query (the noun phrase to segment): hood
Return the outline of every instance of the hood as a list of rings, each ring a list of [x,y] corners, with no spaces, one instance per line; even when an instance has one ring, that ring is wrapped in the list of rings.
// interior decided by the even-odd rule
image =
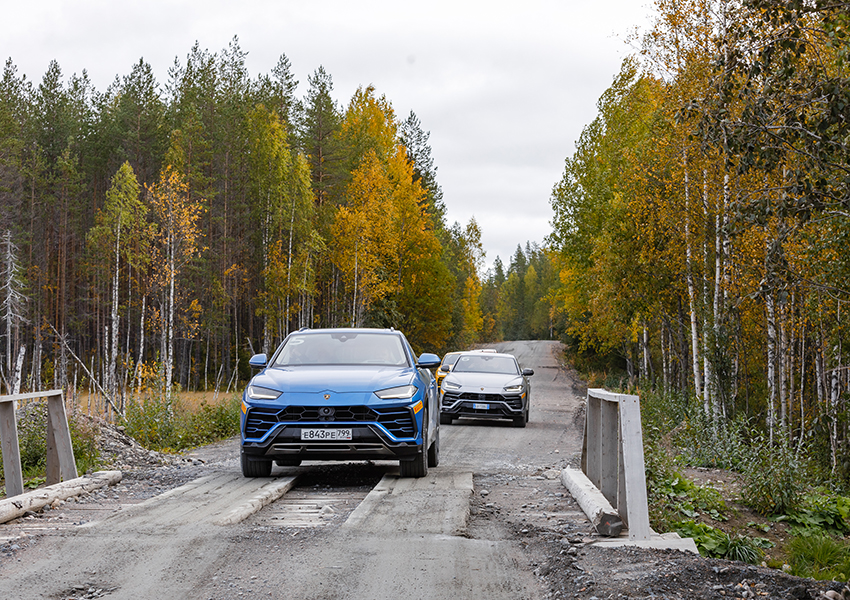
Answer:
[[[286,393],[316,393],[320,392],[351,393],[355,392],[368,393],[377,390],[406,385],[412,382],[414,375],[413,368],[355,366],[299,366],[301,367],[269,368],[254,377],[252,383],[258,386],[274,389]]]

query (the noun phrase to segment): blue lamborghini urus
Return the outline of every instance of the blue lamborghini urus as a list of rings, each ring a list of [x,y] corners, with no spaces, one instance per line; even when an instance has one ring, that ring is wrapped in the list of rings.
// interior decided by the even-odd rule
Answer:
[[[301,329],[289,335],[269,359],[264,353],[253,356],[249,363],[260,372],[253,377],[244,391],[241,408],[241,468],[245,477],[270,476],[273,461],[281,466],[297,466],[304,460],[398,460],[403,477],[422,477],[439,462],[439,400],[435,381],[430,371],[441,363],[437,355],[425,353],[417,359],[403,333],[390,329]]]

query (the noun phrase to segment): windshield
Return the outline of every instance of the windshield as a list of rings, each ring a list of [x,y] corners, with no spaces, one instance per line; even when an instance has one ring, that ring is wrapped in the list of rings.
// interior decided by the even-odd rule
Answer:
[[[441,367],[452,366],[456,363],[460,355],[459,353],[452,353],[445,355],[442,362]]]
[[[327,333],[315,333],[295,334],[290,337],[274,362],[273,366],[320,365],[365,365],[390,366],[409,366],[400,338],[396,335],[356,332],[329,332]]]
[[[460,357],[452,371],[454,373],[468,372],[487,373],[492,373],[520,375],[515,359],[509,356],[498,356],[483,354],[477,354],[475,355],[464,355]]]

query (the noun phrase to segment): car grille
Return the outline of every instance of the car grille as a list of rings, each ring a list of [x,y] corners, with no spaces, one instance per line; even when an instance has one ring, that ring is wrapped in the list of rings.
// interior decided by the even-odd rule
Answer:
[[[522,410],[523,406],[523,399],[519,396],[507,396],[500,394],[491,394],[483,393],[466,392],[459,394],[455,394],[445,393],[443,400],[443,406],[450,406],[459,401],[489,403],[504,403],[514,410]]]
[[[359,423],[378,422],[396,438],[413,438],[415,433],[415,426],[411,409],[404,407],[388,408],[372,408],[364,406],[334,406],[332,415],[323,416],[320,412],[323,407],[306,406],[290,406],[280,409],[255,407],[248,410],[245,427],[245,437],[253,439],[262,438],[278,423],[322,422],[345,423]]]

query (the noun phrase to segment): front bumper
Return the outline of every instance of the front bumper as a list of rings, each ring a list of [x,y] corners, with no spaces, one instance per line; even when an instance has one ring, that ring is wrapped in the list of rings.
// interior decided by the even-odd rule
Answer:
[[[516,394],[510,395],[502,394],[444,391],[441,400],[441,414],[453,417],[496,418],[506,418],[511,419],[522,415],[525,407],[525,395]]]
[[[246,456],[308,460],[350,460],[413,459],[422,449],[422,411],[415,412],[411,406],[393,407],[370,407],[366,406],[334,407],[334,417],[321,417],[317,407],[288,406],[284,407],[249,407],[242,420],[242,449]],[[351,429],[351,440],[301,440],[301,429],[344,429]]]

